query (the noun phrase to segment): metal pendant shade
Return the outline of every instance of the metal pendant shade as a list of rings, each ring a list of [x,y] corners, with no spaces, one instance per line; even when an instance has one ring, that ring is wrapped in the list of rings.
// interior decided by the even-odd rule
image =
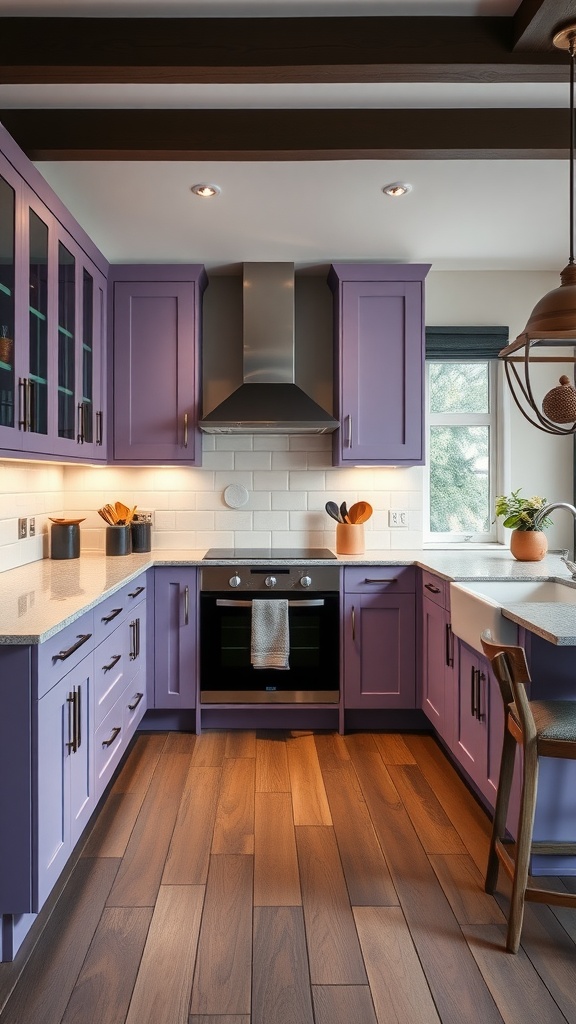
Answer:
[[[552,434],[567,435],[576,434],[576,389],[564,374],[557,385],[544,398],[541,410],[534,396],[530,378],[530,366],[536,362],[576,363],[574,354],[562,356],[533,355],[536,347],[576,347],[576,265],[574,255],[574,166],[575,120],[574,95],[576,40],[576,23],[557,31],[553,39],[554,45],[570,53],[570,192],[569,201],[570,253],[568,263],[561,273],[559,286],[546,293],[534,307],[523,332],[499,354],[504,363],[507,379],[513,399],[525,419],[542,431]],[[522,370],[518,369],[516,364],[521,364]]]

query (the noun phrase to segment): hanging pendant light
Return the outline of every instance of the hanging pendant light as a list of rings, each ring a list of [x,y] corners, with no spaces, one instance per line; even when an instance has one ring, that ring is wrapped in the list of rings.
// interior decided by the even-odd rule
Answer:
[[[560,356],[533,355],[534,347],[576,346],[576,267],[574,255],[574,169],[575,123],[574,93],[576,49],[576,23],[557,31],[553,38],[555,47],[568,51],[570,58],[570,113],[569,202],[570,246],[569,262],[560,275],[560,286],[550,291],[536,304],[523,331],[516,340],[498,354],[504,363],[507,379],[513,399],[523,416],[533,425],[545,432],[558,435],[576,434],[576,389],[565,374],[560,377],[559,385],[552,389],[544,398],[541,411],[534,396],[530,379],[530,365],[536,362],[556,362],[565,364],[576,362],[574,355]],[[522,364],[522,374],[518,369],[516,364]]]

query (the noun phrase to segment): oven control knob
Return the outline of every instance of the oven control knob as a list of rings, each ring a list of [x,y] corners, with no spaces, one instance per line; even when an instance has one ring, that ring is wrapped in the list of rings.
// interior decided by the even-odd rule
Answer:
[[[276,578],[273,576],[267,576],[264,581],[267,588],[272,588],[276,586],[277,582]]]
[[[312,582],[312,580],[310,576],[306,575],[300,579],[300,584],[305,588],[307,588],[311,586]]]
[[[241,579],[239,575],[235,574],[234,576],[230,578],[229,583],[230,586],[234,588],[238,587],[241,583]]]

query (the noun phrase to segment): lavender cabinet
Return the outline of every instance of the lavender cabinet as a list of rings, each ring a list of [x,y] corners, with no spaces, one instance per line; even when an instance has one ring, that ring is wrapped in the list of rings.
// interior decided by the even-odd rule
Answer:
[[[155,646],[154,673],[154,707],[158,709],[193,709],[196,705],[198,671],[197,662],[197,572],[196,568],[176,567],[156,567],[155,572],[155,595],[154,618]]]
[[[333,465],[411,465],[424,463],[423,418],[424,392],[424,281],[430,265],[362,264],[333,264],[328,279],[334,295],[335,351],[335,388],[334,413],[340,421],[340,429],[333,434]]]
[[[88,822],[96,803],[94,784],[91,701],[94,673],[92,652],[57,683],[38,701],[37,718],[38,735],[37,814],[37,894],[33,909],[40,910],[62,871],[75,845]]]
[[[379,567],[345,568],[344,573],[344,605],[343,640],[344,662],[344,708],[365,708],[410,709],[415,707],[415,583],[413,567]]]
[[[458,761],[491,808],[495,805],[502,746],[504,719],[501,694],[496,680],[486,659],[459,640],[458,645],[458,686],[453,750]],[[515,816],[511,814],[511,823],[515,825]],[[510,802],[515,805],[516,798]]]
[[[26,454],[94,462],[105,461],[104,415],[105,411],[105,369],[104,354],[106,280],[101,268],[93,262],[82,243],[86,241],[80,228],[75,238],[73,219],[62,208],[52,209],[40,198],[42,180],[12,142],[10,161],[0,153],[0,243],[3,255],[0,273],[0,445],[4,454]],[[7,145],[6,135],[0,127],[0,145]]]
[[[455,641],[451,630],[449,604],[450,599],[449,588],[445,581],[424,570],[421,577],[422,611],[422,636],[421,640],[422,666],[422,708],[438,734],[451,749],[453,740],[453,710],[456,681],[455,672]]]
[[[201,436],[197,426],[199,416],[201,377],[199,354],[202,294],[207,282],[202,266],[139,266],[120,265],[112,267],[109,275],[114,376],[113,423],[113,462],[201,465]]]

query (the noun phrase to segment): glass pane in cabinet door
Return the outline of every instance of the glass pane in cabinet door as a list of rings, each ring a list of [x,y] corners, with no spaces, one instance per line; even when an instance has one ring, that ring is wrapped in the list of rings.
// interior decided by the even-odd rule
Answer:
[[[58,248],[58,436],[74,440],[75,436],[75,271],[75,258],[60,241]]]
[[[87,270],[83,268],[83,323],[82,346],[82,432],[85,443],[93,443],[93,421],[94,417],[93,404],[94,400],[93,391],[93,334],[94,312],[94,280]]]
[[[15,374],[14,369],[14,315],[15,311],[14,296],[15,262],[14,257],[15,222],[15,194],[13,188],[0,176],[0,426],[14,427]]]
[[[47,398],[48,378],[48,353],[47,349],[48,317],[48,226],[30,209],[29,214],[29,362],[30,400],[28,416],[29,429],[37,433],[48,434],[48,402]]]

